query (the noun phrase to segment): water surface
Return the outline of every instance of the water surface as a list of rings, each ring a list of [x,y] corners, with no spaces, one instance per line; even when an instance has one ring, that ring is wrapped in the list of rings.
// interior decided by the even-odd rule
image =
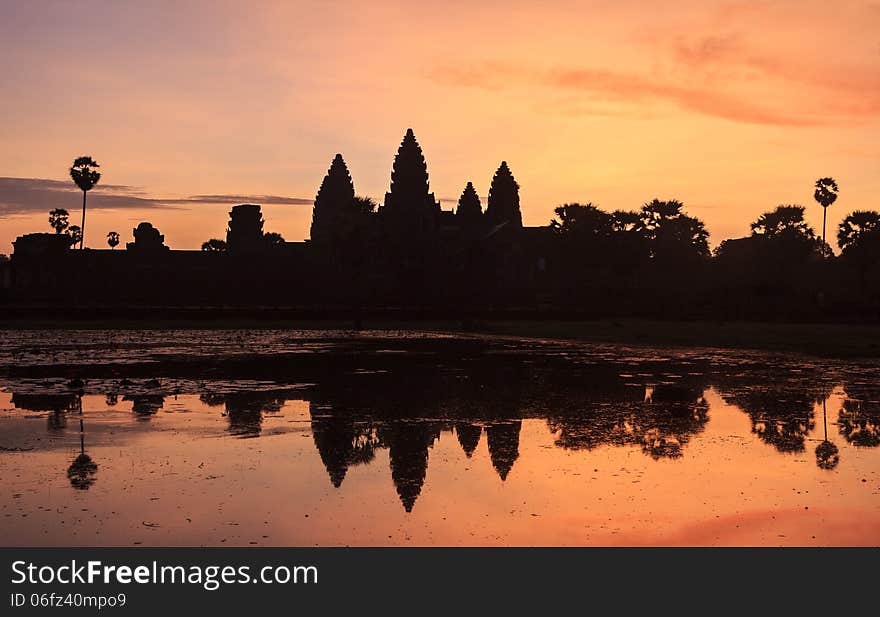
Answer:
[[[635,348],[584,343],[406,332],[280,331],[0,331],[0,513],[3,545],[880,545],[880,367],[875,363],[840,362],[757,352]]]

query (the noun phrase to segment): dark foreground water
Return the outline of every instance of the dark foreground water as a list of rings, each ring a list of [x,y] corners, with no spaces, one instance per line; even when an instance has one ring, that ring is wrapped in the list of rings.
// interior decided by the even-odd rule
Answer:
[[[581,343],[403,332],[253,331],[0,331],[0,544],[5,545],[742,545],[880,545],[880,366],[750,352],[645,349]]]

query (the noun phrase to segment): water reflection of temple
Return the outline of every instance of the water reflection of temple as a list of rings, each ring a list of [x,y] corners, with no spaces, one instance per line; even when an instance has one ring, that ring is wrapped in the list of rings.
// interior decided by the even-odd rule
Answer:
[[[519,441],[521,426],[521,419],[494,422],[486,427],[487,442],[489,454],[492,464],[502,481],[506,479],[519,455]]]
[[[219,388],[240,388],[232,391],[205,389],[199,396],[204,405],[220,408],[230,435],[253,438],[263,434],[266,417],[279,414],[287,401],[295,399],[308,402],[310,427],[315,449],[333,487],[340,488],[353,467],[373,462],[381,449],[388,452],[390,477],[405,511],[412,511],[428,479],[433,447],[442,439],[451,439],[469,459],[482,447],[501,483],[515,478],[524,420],[545,421],[557,447],[573,450],[592,450],[604,447],[633,447],[652,459],[674,460],[685,456],[689,442],[704,429],[710,417],[706,389],[714,388],[724,401],[748,416],[754,436],[780,453],[805,452],[808,439],[816,442],[816,465],[833,470],[841,457],[834,442],[835,429],[851,446],[880,447],[880,393],[871,379],[843,380],[845,395],[838,406],[828,402],[828,417],[816,414],[840,382],[805,370],[780,375],[765,369],[734,372],[712,371],[703,366],[641,363],[638,368],[599,363],[576,367],[562,356],[505,356],[504,360],[484,354],[479,342],[470,341],[454,355],[438,353],[428,342],[420,353],[364,355],[361,351],[322,358],[319,364],[290,359],[284,370],[294,366],[313,386],[250,391],[246,382],[216,382]],[[31,387],[28,391],[13,392],[13,406],[47,413],[49,430],[66,431],[67,418],[81,409],[82,391]],[[136,416],[151,417],[164,409],[165,398],[173,393],[156,382],[146,389],[143,384],[118,382],[106,393],[108,406],[120,399],[129,401]]]

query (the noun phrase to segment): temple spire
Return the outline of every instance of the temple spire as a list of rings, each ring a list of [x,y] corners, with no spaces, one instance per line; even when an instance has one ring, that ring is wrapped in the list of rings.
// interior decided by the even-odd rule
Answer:
[[[321,241],[331,236],[349,216],[354,215],[354,206],[355,190],[349,172],[341,154],[336,154],[315,198],[310,235],[313,241]]]
[[[393,164],[390,189],[386,194],[384,208],[385,213],[393,218],[408,231],[427,231],[434,228],[436,216],[440,209],[439,204],[429,190],[429,179],[425,157],[411,128],[405,132]]]
[[[508,475],[519,455],[519,441],[521,426],[521,420],[513,420],[511,421],[504,421],[489,425],[486,429],[487,443],[491,462],[503,482]]]
[[[479,224],[482,219],[482,210],[480,200],[472,182],[468,182],[458,202],[456,212],[456,216],[462,228],[471,228]]]
[[[496,225],[506,222],[520,228],[522,227],[522,220],[519,197],[519,186],[513,176],[506,162],[502,161],[493,178],[489,193],[486,214],[486,218],[491,225]]]

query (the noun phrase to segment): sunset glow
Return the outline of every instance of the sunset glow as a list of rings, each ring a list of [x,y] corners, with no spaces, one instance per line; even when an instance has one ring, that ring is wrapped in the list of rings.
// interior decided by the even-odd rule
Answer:
[[[880,3],[867,1],[828,3],[813,1],[692,2],[678,1],[657,13],[636,2],[450,2],[430,8],[400,1],[272,3],[180,2],[137,4],[36,2],[5,4],[0,25],[0,50],[7,61],[2,78],[4,130],[0,134],[0,253],[10,254],[14,237],[32,231],[48,231],[47,212],[56,206],[76,211],[82,196],[66,176],[73,158],[89,154],[101,163],[102,182],[91,194],[86,245],[103,248],[107,231],[119,230],[124,244],[139,221],[152,221],[173,248],[197,248],[209,237],[223,237],[231,204],[262,203],[267,228],[294,242],[308,236],[312,199],[335,153],[343,153],[358,193],[381,200],[388,188],[392,159],[407,127],[413,127],[427,159],[432,191],[449,210],[470,180],[484,200],[494,170],[506,159],[520,185],[524,224],[545,225],[562,202],[592,202],[607,210],[634,209],[653,198],[683,200],[689,213],[706,221],[712,247],[725,238],[746,235],[757,215],[782,203],[802,203],[814,228],[821,228],[822,209],[812,200],[813,181],[831,175],[840,183],[840,199],[829,211],[829,231],[852,210],[877,208],[880,189]]]

